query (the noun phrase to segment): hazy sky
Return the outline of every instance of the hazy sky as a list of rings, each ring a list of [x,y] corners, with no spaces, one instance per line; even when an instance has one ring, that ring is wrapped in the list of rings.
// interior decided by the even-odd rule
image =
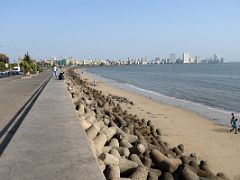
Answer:
[[[176,53],[180,58],[183,51],[190,52],[191,56],[209,57],[216,53],[220,56],[224,56],[227,61],[240,61],[240,0],[1,0],[0,29],[0,52],[7,53],[11,59],[16,59],[27,51],[33,58],[46,58],[54,56],[59,57],[67,57],[72,56],[78,58],[104,58],[117,59],[131,57],[141,57],[145,56],[152,58],[157,56],[163,58],[169,57],[169,53]]]

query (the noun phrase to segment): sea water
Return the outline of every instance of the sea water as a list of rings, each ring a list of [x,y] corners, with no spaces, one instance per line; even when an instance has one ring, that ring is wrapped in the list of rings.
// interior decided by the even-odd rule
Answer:
[[[229,124],[230,113],[234,112],[238,115],[240,111],[240,63],[226,63],[222,64],[171,64],[149,65],[128,65],[105,67],[86,68],[85,70],[93,74],[98,78],[114,85],[132,92],[136,92],[166,104],[170,104],[205,116],[221,124]]]

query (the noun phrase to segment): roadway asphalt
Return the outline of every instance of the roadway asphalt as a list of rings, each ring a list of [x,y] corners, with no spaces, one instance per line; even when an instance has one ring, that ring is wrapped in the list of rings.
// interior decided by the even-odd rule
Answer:
[[[7,78],[0,79],[0,130],[6,125],[8,121],[10,121],[19,110],[27,101],[41,85],[45,79],[51,75],[51,71],[45,71],[37,75],[30,78],[21,78],[21,76],[15,76]]]

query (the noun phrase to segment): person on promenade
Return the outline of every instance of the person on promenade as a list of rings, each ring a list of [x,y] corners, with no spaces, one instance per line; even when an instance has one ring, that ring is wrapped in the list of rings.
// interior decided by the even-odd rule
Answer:
[[[58,78],[59,80],[63,80],[64,78],[64,72],[60,72]]]
[[[58,69],[56,65],[54,65],[53,68],[53,74],[56,80],[58,77],[58,72],[57,74],[58,70]]]

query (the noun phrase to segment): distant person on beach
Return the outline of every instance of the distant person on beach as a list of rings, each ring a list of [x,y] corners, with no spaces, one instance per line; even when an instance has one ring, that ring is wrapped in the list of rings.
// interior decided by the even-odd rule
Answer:
[[[238,132],[238,130],[237,123],[238,119],[235,119],[233,122],[233,127],[235,130],[235,134],[239,133]]]
[[[231,119],[231,123],[232,129],[230,129],[230,133],[231,132],[234,130],[235,130],[235,134],[237,134],[238,128],[237,127],[237,123],[238,119],[236,119],[233,113],[231,113],[232,117]]]
[[[58,77],[58,69],[56,65],[54,65],[53,68],[53,74],[56,80]]]

